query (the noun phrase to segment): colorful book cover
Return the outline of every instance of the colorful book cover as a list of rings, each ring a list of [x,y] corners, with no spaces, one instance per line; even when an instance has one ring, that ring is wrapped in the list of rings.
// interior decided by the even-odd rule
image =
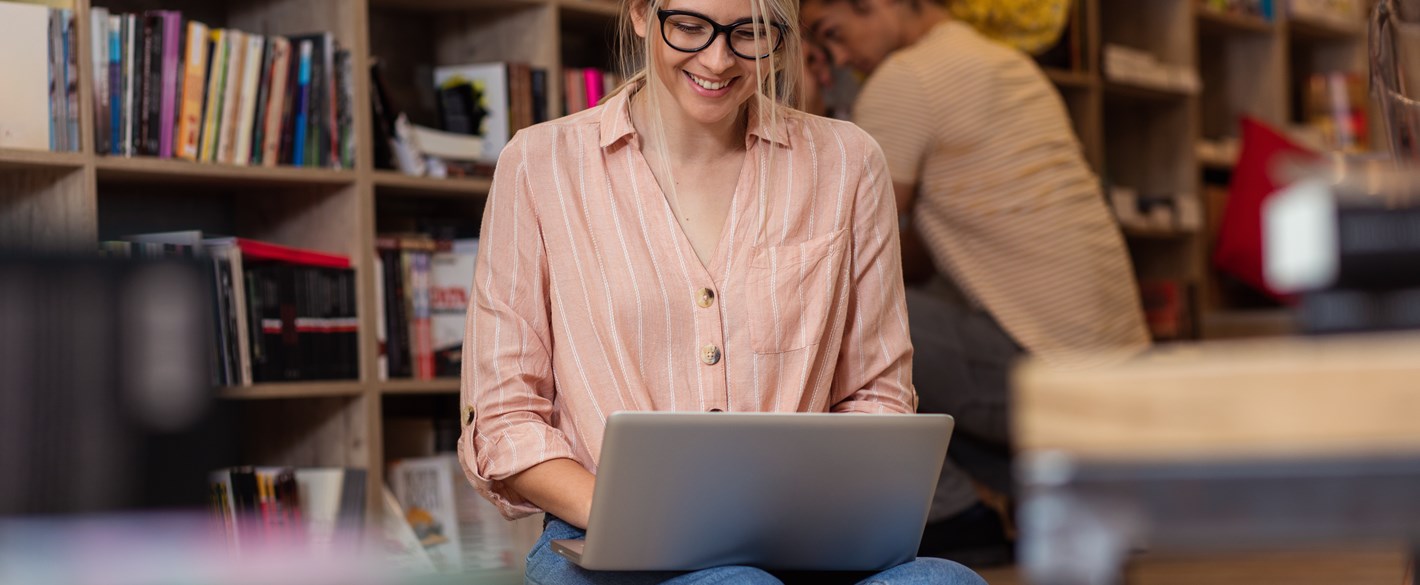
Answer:
[[[158,105],[159,116],[157,141],[158,145],[157,155],[163,158],[172,158],[175,153],[174,147],[175,125],[179,103],[179,91],[182,85],[183,79],[179,66],[182,54],[181,23],[181,13],[174,11],[155,11],[160,19],[162,30],[161,58],[159,62],[159,71],[161,83]]]
[[[304,166],[305,158],[309,103],[310,99],[311,71],[311,64],[313,45],[312,41],[300,41],[297,86],[293,131],[292,164],[299,167]]]
[[[440,242],[439,248],[433,255],[430,262],[429,309],[431,320],[435,375],[439,377],[456,377],[460,374],[461,352],[465,330],[465,322],[474,276],[475,261],[478,248],[477,238]]]
[[[109,154],[124,154],[123,131],[124,114],[123,110],[124,80],[123,72],[124,54],[123,19],[121,15],[113,15],[108,18],[108,61],[103,65],[109,77],[108,106],[109,116],[110,147]]]
[[[206,25],[197,21],[190,21],[187,25],[185,66],[182,81],[181,104],[178,121],[176,152],[177,157],[189,160],[197,160],[202,123],[202,110],[208,61],[208,46],[209,32]]]

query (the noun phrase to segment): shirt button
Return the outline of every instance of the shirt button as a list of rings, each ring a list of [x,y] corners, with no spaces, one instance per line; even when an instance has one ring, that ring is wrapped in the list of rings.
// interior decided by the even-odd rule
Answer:
[[[723,412],[723,410],[718,408],[712,408],[707,412],[716,413]]]
[[[713,344],[704,346],[701,350],[701,359],[704,364],[709,365],[715,365],[721,360],[721,350]]]
[[[708,288],[703,288],[696,292],[695,299],[698,306],[702,308],[709,308],[714,304],[715,292]]]

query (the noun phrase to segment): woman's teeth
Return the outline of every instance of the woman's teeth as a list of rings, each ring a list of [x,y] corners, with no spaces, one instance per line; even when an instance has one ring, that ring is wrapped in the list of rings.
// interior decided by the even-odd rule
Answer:
[[[727,81],[716,83],[697,77],[692,74],[688,74],[692,81],[701,87],[712,91],[722,89],[731,83]]]

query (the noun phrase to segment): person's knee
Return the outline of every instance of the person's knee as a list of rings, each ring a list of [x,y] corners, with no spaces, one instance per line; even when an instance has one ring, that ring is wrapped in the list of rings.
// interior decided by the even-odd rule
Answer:
[[[664,585],[723,585],[739,584],[760,585],[783,585],[781,581],[766,571],[757,568],[746,566],[722,566],[693,572],[672,580],[666,581]]]
[[[958,563],[944,559],[923,557],[896,567],[864,581],[862,585],[987,585],[986,581],[979,575],[970,569]]]

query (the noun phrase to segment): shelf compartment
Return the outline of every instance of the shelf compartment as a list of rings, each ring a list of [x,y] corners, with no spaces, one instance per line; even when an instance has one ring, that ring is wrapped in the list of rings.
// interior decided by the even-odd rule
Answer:
[[[96,162],[99,183],[176,183],[192,185],[255,186],[337,186],[354,184],[355,172],[348,170],[324,169],[281,166],[277,167],[241,166],[146,157],[100,157]]]
[[[478,177],[464,178],[436,178],[411,176],[392,171],[375,171],[374,179],[377,195],[428,197],[485,197],[490,190],[492,182],[491,178]]]
[[[1041,68],[1049,80],[1062,90],[1088,90],[1099,85],[1098,79],[1091,73],[1084,71],[1079,71],[1050,67]]]

